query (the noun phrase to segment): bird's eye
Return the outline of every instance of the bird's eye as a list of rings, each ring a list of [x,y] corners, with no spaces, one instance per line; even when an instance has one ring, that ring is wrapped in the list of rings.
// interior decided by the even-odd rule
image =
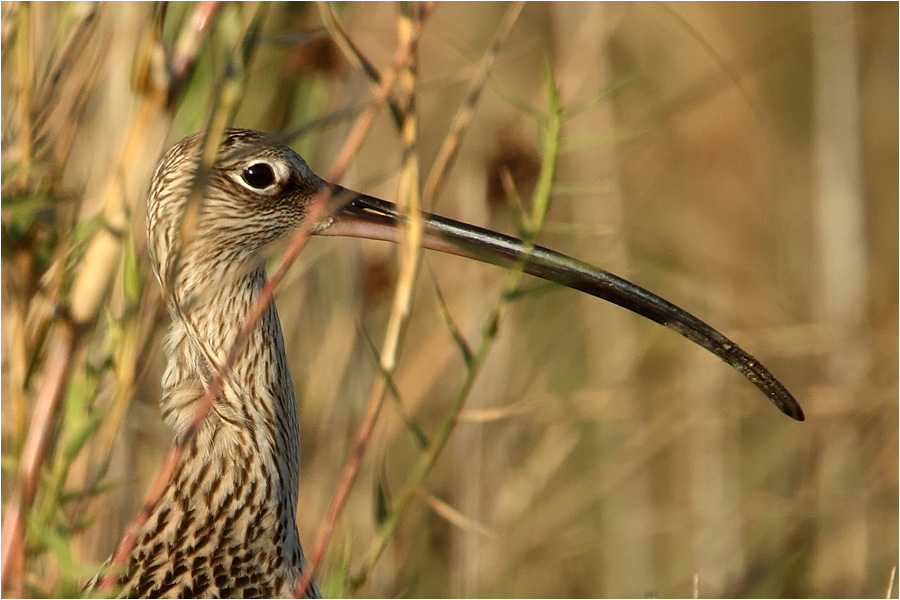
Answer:
[[[271,166],[265,163],[256,163],[244,169],[242,176],[245,183],[254,189],[263,190],[274,184],[276,180],[275,175]]]

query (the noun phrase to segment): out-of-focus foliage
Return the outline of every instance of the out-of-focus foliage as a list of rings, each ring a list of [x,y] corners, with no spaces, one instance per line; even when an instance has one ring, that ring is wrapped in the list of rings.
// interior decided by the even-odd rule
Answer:
[[[634,4],[529,3],[494,61],[439,196],[427,210],[514,233],[547,159],[548,89],[556,82],[563,117],[550,205],[538,242],[609,269],[661,294],[720,328],[767,364],[802,402],[808,420],[800,425],[777,413],[746,380],[676,335],[599,301],[557,288],[519,295],[507,306],[445,450],[418,489],[371,571],[363,560],[438,425],[444,422],[467,376],[463,348],[475,349],[508,281],[502,269],[426,253],[392,380],[402,406],[388,401],[318,580],[326,593],[381,596],[884,596],[898,555],[898,234],[898,18],[895,4]],[[172,438],[157,412],[167,319],[145,249],[145,191],[156,159],[175,139],[207,126],[218,106],[231,124],[273,132],[300,131],[290,142],[322,176],[373,93],[372,78],[336,34],[339,23],[360,55],[381,74],[389,70],[403,19],[394,4],[6,3],[2,5],[2,478],[4,516],[26,496],[21,564],[13,564],[3,590],[54,597],[76,594],[113,550]],[[394,247],[329,238],[312,241],[277,294],[300,411],[303,440],[299,524],[308,548],[328,505],[377,372],[367,337],[379,346],[397,279]],[[415,160],[424,183],[509,5],[453,3],[434,7],[415,52]],[[375,123],[341,184],[389,199],[396,198],[404,146],[395,119],[411,105],[380,106]],[[35,456],[25,442],[37,432],[46,440],[44,453]]]

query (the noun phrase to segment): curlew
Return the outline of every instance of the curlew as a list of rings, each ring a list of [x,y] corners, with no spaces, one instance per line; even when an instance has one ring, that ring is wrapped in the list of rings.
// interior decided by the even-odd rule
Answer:
[[[163,156],[152,178],[148,202],[148,244],[154,270],[173,320],[166,344],[168,363],[162,379],[161,414],[177,436],[186,430],[197,405],[229,351],[240,328],[266,282],[263,249],[303,226],[311,201],[327,187],[345,201],[335,213],[311,225],[312,233],[398,241],[405,218],[391,203],[326,183],[312,172],[300,156],[261,133],[242,129],[227,130],[195,211],[187,210],[200,160],[202,135],[184,137]],[[300,468],[298,419],[279,320],[274,304],[270,303],[251,333],[244,348],[227,373],[209,411],[180,460],[163,495],[140,530],[121,582],[124,594],[139,597],[271,597],[289,594],[305,565],[295,519]],[[802,409],[782,384],[758,361],[712,327],[669,302],[621,278],[540,246],[527,250],[518,239],[426,213],[423,247],[502,265],[524,264],[524,272],[600,297],[664,325],[715,354],[753,382],[783,413],[802,421]],[[319,592],[313,585],[307,592],[314,597]]]

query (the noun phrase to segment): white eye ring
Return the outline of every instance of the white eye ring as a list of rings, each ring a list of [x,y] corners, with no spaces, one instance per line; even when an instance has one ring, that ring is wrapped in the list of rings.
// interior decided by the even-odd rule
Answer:
[[[284,162],[261,159],[254,159],[246,162],[239,170],[232,173],[232,177],[245,188],[255,193],[270,195],[279,192],[283,183],[288,179],[289,172]]]

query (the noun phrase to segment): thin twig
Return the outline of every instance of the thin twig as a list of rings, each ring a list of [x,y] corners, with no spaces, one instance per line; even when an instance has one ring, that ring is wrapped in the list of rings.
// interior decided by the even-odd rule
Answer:
[[[14,595],[21,595],[23,590],[19,589],[23,582],[21,571],[24,566],[24,522],[25,516],[33,501],[36,489],[39,471],[43,464],[45,451],[49,442],[53,421],[57,412],[64,382],[71,365],[71,358],[75,336],[74,328],[68,320],[60,320],[51,343],[41,385],[35,398],[35,408],[23,451],[19,481],[20,492],[7,509],[2,532],[2,570],[0,588],[6,591],[8,584],[17,586],[9,591]]]
[[[524,6],[524,2],[516,2],[509,7],[494,35],[489,46],[477,64],[463,100],[456,113],[426,181],[423,194],[427,206],[432,207],[443,190],[447,174],[452,167],[461,146],[463,135],[471,122],[478,101],[487,81],[490,70],[494,64],[500,49],[517,21]]]
[[[429,493],[421,487],[415,488],[415,495],[445,520],[457,527],[464,530],[475,532],[491,539],[497,539],[499,536],[487,527],[476,520],[463,514],[451,506],[446,502]]]
[[[373,84],[373,89],[377,96],[382,77],[376,66],[369,60],[352,40],[349,33],[334,10],[332,2],[316,2],[324,26],[337,46],[343,51],[345,55],[358,64],[367,77]],[[403,118],[403,112],[398,103],[389,95],[384,99],[390,110],[395,125],[398,129],[402,126]]]

